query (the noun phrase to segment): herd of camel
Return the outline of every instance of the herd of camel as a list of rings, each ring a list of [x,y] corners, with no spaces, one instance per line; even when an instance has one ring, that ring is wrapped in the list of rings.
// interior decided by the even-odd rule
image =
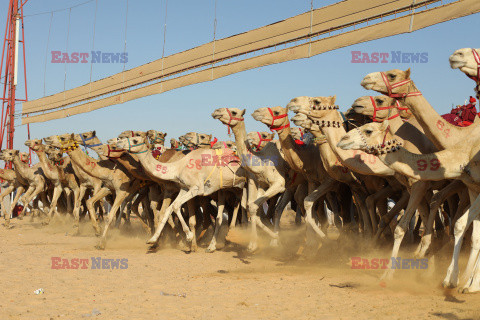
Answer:
[[[443,284],[446,288],[459,285],[459,255],[465,232],[473,222],[471,249],[460,292],[480,292],[480,154],[480,119],[467,127],[458,127],[444,120],[426,100],[412,80],[410,69],[370,73],[360,82],[364,89],[378,91],[381,95],[359,97],[347,112],[341,113],[335,104],[336,96],[294,98],[284,107],[261,108],[254,111],[252,117],[266,125],[272,132],[246,132],[244,116],[246,111],[236,108],[219,108],[211,115],[233,131],[235,141],[219,142],[210,135],[192,132],[172,141],[170,150],[164,147],[166,134],[159,131],[124,131],[118,137],[102,143],[93,131],[79,134],[64,134],[26,141],[25,145],[38,154],[39,163],[29,167],[29,154],[9,149],[1,151],[0,158],[13,164],[13,169],[0,170],[0,177],[7,185],[0,199],[16,191],[11,208],[3,208],[7,227],[13,209],[21,197],[25,206],[19,217],[23,216],[28,207],[33,217],[41,216],[43,223],[48,224],[61,206],[74,217],[73,234],[78,234],[80,216],[88,216],[100,241],[97,247],[104,250],[110,224],[129,223],[132,211],[152,237],[146,242],[155,248],[165,234],[173,234],[192,250],[197,250],[197,241],[212,224],[214,230],[206,252],[216,251],[221,224],[227,218],[229,229],[235,228],[237,222],[250,227],[249,251],[257,251],[257,226],[270,237],[272,246],[279,246],[279,225],[281,214],[290,202],[297,211],[297,222],[305,221],[307,247],[348,229],[375,240],[394,238],[392,258],[396,258],[406,231],[421,233],[421,239],[414,254],[419,259],[433,252],[432,241],[450,230],[455,239],[453,257]],[[480,86],[480,50],[466,48],[455,51],[450,57],[450,66],[461,71],[476,82],[477,99]],[[109,202],[112,206],[104,219],[103,201]],[[299,128],[290,127],[288,111],[296,113],[291,119]],[[98,160],[88,155],[87,148],[98,153]],[[388,268],[383,278],[392,277],[394,269]],[[395,199],[395,206],[388,206],[386,199]],[[273,140],[276,131],[279,140]]]

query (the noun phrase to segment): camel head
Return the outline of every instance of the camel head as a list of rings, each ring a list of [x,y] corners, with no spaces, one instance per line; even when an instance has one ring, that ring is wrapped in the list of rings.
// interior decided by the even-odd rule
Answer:
[[[335,105],[336,95],[335,96],[317,97],[300,96],[293,99],[287,104],[287,108],[291,111],[296,113],[300,113],[309,114],[311,110],[315,110],[319,107],[331,108]]]
[[[21,162],[25,163],[29,163],[30,159],[30,154],[27,152],[19,152],[19,157]]]
[[[24,144],[31,149],[35,151],[44,151],[44,146],[41,139],[33,139],[29,140],[26,140]]]
[[[350,109],[346,112],[346,117],[350,119],[352,116],[356,121],[355,114],[363,115],[373,119],[373,121],[378,122],[384,121],[386,118],[394,117],[398,114],[403,118],[409,119],[412,115],[409,111],[408,108],[401,103],[397,100],[384,95],[380,95],[378,96],[364,96],[359,98],[355,100]]]
[[[63,158],[63,153],[61,150],[48,145],[47,145],[45,149],[45,153],[47,154],[48,159],[52,161],[57,162],[61,161]]]
[[[289,126],[288,109],[278,106],[270,108],[260,108],[256,110],[252,113],[252,117],[256,120],[261,122],[265,124],[272,130],[280,130]]]
[[[49,137],[44,138],[44,142],[48,145],[49,145],[53,147],[61,149],[63,152],[75,150],[78,147],[79,143],[78,139],[80,136],[73,133],[70,134],[68,133],[65,134],[59,135],[53,135]]]
[[[450,65],[452,69],[458,69],[470,77],[478,77],[478,68],[480,61],[478,54],[480,54],[480,49],[464,48],[455,51],[449,58]],[[475,57],[475,52],[477,55],[477,60]]]
[[[2,156],[2,160],[7,161],[14,161],[12,160],[16,157],[15,156],[19,155],[20,152],[18,150],[10,149],[4,149],[1,154]]]
[[[119,134],[118,138],[136,137],[146,137],[147,133],[142,131],[138,131],[126,130]]]
[[[291,128],[291,136],[292,136],[294,140],[303,140],[304,136],[306,132],[305,132],[304,128],[298,127],[296,128]]]
[[[400,144],[396,139],[392,139],[393,137],[389,129],[388,120],[381,122],[372,122],[350,131],[344,136],[340,140],[337,145],[340,148],[346,150],[361,150],[373,154],[383,154],[396,151]]]
[[[227,148],[235,152],[236,152],[236,145],[234,141],[229,140],[227,141],[219,141],[215,143],[212,147],[212,149],[223,149]]]
[[[170,139],[171,148],[174,149],[176,149],[180,147],[180,142],[174,138]]]
[[[117,140],[116,145],[117,149],[122,149],[130,153],[135,154],[146,153],[149,149],[147,145],[147,138],[145,137],[129,137],[127,138],[121,138]]]
[[[265,147],[270,141],[272,141],[275,136],[275,134],[274,133],[262,132],[250,132],[247,134],[247,138],[246,140],[250,148],[251,149],[258,152],[259,151]]]
[[[167,135],[167,133],[164,133],[160,131],[153,130],[149,130],[146,132],[146,136],[150,139],[150,143],[153,145],[159,144],[160,145],[164,145],[165,139],[165,138]]]
[[[300,126],[306,131],[311,131],[317,129],[319,130],[318,125],[317,127],[314,123],[306,114],[302,113],[298,113],[293,117],[291,119],[295,125]]]
[[[408,84],[412,84],[410,77],[410,68],[404,71],[397,69],[393,69],[385,72],[377,72],[371,73],[365,76],[361,82],[361,84],[365,89],[369,90],[373,90],[391,96],[391,94],[404,94],[408,93],[412,91],[416,91],[416,89],[412,90]],[[390,86],[390,89],[387,87]]]
[[[210,142],[212,138],[212,135],[207,134],[203,133],[189,132],[182,136],[184,140],[183,143],[187,148],[202,148],[210,147]]]
[[[242,110],[238,108],[218,108],[220,109],[216,109],[212,114],[212,118],[220,120],[223,124],[229,125],[227,126],[232,127],[245,120],[243,117],[246,111],[245,109]]]

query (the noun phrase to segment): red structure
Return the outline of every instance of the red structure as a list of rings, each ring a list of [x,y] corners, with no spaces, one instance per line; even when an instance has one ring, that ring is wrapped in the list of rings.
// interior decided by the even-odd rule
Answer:
[[[10,0],[7,16],[0,68],[1,84],[3,85],[2,108],[0,132],[0,149],[5,148],[13,149],[13,143],[15,128],[14,124],[15,106],[16,102],[23,102],[28,100],[25,55],[25,45],[23,15],[23,7],[28,0]],[[25,94],[22,99],[17,97],[17,93],[19,62],[20,44],[22,48],[23,58],[23,73]],[[30,131],[28,125],[28,138],[30,138]],[[6,165],[11,168],[11,163]],[[6,143],[4,146],[4,137]]]

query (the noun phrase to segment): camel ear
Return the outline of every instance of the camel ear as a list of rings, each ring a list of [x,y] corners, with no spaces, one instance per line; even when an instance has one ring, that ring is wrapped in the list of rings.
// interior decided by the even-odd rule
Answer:
[[[74,139],[75,138],[75,134],[73,132],[71,135],[71,139]]]
[[[96,130],[95,130],[92,132],[93,136],[96,136]]]
[[[167,133],[163,133],[163,137],[164,139],[167,135]]]
[[[211,141],[212,139],[212,135],[210,134],[211,135],[206,135],[210,138],[207,140]]]
[[[410,79],[410,77],[411,71],[409,67],[406,71],[405,69],[405,79]]]
[[[331,103],[334,104],[336,100],[336,95],[330,97],[331,99]]]
[[[243,117],[246,111],[246,109],[243,109],[241,112],[241,116]]]

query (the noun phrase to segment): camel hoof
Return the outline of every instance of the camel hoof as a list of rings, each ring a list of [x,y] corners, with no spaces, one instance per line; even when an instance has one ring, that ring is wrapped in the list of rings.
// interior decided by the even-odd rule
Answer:
[[[257,251],[258,249],[258,245],[255,243],[250,243],[247,248],[247,250],[249,253],[253,253]]]
[[[279,247],[279,240],[277,239],[272,239],[270,242],[270,247]]]
[[[208,253],[212,253],[216,251],[216,246],[214,245],[210,245],[209,247],[205,249],[205,252]]]
[[[145,243],[152,245],[156,245],[157,243],[157,239],[155,236],[151,238]]]
[[[446,288],[452,289],[456,287],[456,285],[453,285],[455,284],[448,282],[450,281],[443,281],[442,284],[443,287]]]
[[[340,234],[340,232],[338,228],[334,226],[329,226],[327,229],[326,234],[328,239],[331,240],[337,240],[339,238]]]
[[[105,250],[106,245],[105,242],[106,241],[99,241],[101,242],[94,247],[98,250]]]

